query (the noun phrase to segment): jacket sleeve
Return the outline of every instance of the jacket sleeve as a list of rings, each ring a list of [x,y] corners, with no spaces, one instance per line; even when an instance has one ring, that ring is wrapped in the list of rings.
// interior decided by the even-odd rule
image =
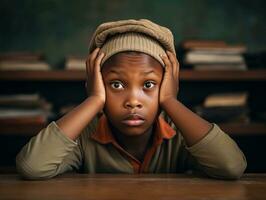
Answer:
[[[197,143],[190,147],[185,146],[186,150],[190,153],[187,154],[193,157],[187,160],[195,160],[197,164],[196,165],[198,170],[202,171],[206,174],[211,177],[225,179],[236,179],[240,178],[243,174],[246,168],[247,164],[246,159],[243,153],[235,142],[225,133],[220,129],[218,125],[213,124],[213,126],[207,135]]]
[[[55,122],[51,122],[47,127],[42,130],[27,143],[18,154],[16,158],[16,164],[17,170],[24,178],[29,179],[37,179],[50,178],[60,174],[68,171],[77,170],[80,166],[82,162],[82,155],[81,146],[78,138],[76,142],[72,140],[63,134]]]

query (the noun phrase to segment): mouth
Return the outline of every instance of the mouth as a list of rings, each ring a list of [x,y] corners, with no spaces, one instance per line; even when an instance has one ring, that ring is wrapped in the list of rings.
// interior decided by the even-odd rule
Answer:
[[[141,115],[137,114],[132,114],[128,115],[123,121],[122,119],[122,123],[128,126],[141,126],[145,121],[143,117]]]

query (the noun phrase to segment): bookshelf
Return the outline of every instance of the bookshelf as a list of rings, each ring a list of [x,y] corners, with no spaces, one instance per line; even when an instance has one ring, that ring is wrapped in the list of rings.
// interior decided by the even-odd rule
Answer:
[[[51,84],[61,82],[70,84],[73,82],[81,82],[82,85],[85,80],[85,72],[78,70],[52,70],[50,71],[2,71],[0,74],[0,82],[4,82],[7,84],[13,82],[28,82],[30,83],[35,82],[50,83],[51,88]],[[225,83],[226,82],[266,82],[266,70],[259,69],[255,70],[243,71],[198,71],[185,69],[180,71],[180,82],[187,82],[191,83],[195,82],[209,82],[216,81]],[[0,135],[6,134],[33,135],[37,134],[39,130],[47,125],[46,123],[42,122],[28,122],[24,123],[18,122],[12,122],[12,125],[10,127],[10,123],[5,122],[4,124],[2,121],[0,129]],[[252,122],[247,124],[235,123],[227,123],[219,124],[221,127],[223,129],[230,134],[235,135],[246,135],[251,133],[254,134],[266,134],[266,124],[264,123]]]

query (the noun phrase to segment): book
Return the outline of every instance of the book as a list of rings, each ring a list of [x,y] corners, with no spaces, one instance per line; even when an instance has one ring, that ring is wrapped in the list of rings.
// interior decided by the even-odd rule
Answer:
[[[44,109],[48,110],[52,108],[52,105],[45,100],[46,99],[41,98],[39,94],[35,93],[37,94],[20,94],[4,95],[0,95],[0,107],[3,108],[38,108],[40,107]]]
[[[4,53],[0,54],[0,70],[50,70],[50,66],[45,60],[43,54],[38,53],[22,52],[11,52],[7,53]]]
[[[202,53],[206,53],[227,54],[242,54],[247,52],[247,47],[244,45],[239,44],[237,45],[232,45],[226,44],[224,45],[209,45],[211,46],[206,45],[192,46],[188,48],[185,48],[185,50],[190,51]]]
[[[47,114],[46,112],[41,109],[10,109],[12,108],[8,109],[0,108],[0,118],[13,118],[24,117],[41,116],[46,116]]]
[[[197,64],[193,65],[192,69],[193,68],[195,70],[200,70],[198,71],[203,70],[237,70],[244,71],[248,70],[247,65],[244,63],[239,63],[233,64],[229,63],[227,64],[221,63],[217,63],[219,64]]]
[[[43,115],[36,115],[32,116],[27,116],[19,117],[21,116],[7,117],[3,117],[5,118],[0,117],[0,124],[6,124],[4,125],[11,124],[9,125],[14,124],[16,125],[21,124],[42,124],[47,123],[47,118]]]
[[[223,47],[227,46],[226,42],[221,40],[186,40],[182,42],[181,43],[182,48],[187,49],[197,48],[200,47],[204,48],[205,47]]]
[[[41,61],[32,61],[28,62],[24,61],[0,61],[0,70],[50,70],[50,66],[45,62]]]
[[[247,50],[247,46],[240,44],[229,44],[224,41],[217,40],[212,41],[204,40],[189,40],[187,41],[183,41],[180,51],[182,56],[181,63],[186,67],[191,68],[197,70],[241,70],[243,71],[248,69],[247,64],[246,66],[244,54]]]
[[[250,122],[249,112],[250,112],[248,107],[246,106],[227,106],[217,107],[213,107],[195,106],[197,107],[193,108],[195,113],[196,113],[203,118],[209,121],[215,122],[216,123],[235,122],[239,122],[246,123]]]
[[[40,99],[40,95],[36,93],[34,94],[20,94],[4,95],[0,95],[0,104],[14,102],[34,102],[39,100]]]
[[[184,60],[185,64],[200,64],[213,63],[217,63],[226,64],[224,63],[233,64],[241,64],[245,63],[244,59],[242,55],[231,55],[217,54],[213,54],[201,53],[190,51],[185,54],[185,56]]]
[[[194,107],[193,106],[194,113],[195,112],[202,117],[207,120],[209,120],[217,123],[218,122],[244,122],[242,123],[250,122],[250,116],[249,118],[250,111],[248,105],[248,92],[244,91],[245,92],[237,92],[217,93],[211,94],[206,97],[203,102],[202,105],[198,105]]]
[[[220,93],[208,95],[205,99],[203,105],[205,107],[215,107],[238,106],[245,106],[247,105],[248,97],[248,92],[237,92],[233,93]]]
[[[247,51],[247,47],[245,45],[239,44],[234,44],[234,45],[226,43],[225,41],[213,40],[215,41],[207,40],[186,40],[188,41],[184,41],[181,43],[181,47],[185,50],[190,51],[197,51],[207,53],[217,53],[236,54],[242,54],[246,52]]]
[[[65,63],[65,69],[68,70],[86,70],[86,58],[79,56],[68,56],[67,58],[66,56]]]
[[[52,108],[52,104],[48,102],[38,94],[19,94],[15,95],[0,95],[0,118],[3,119],[16,119],[20,118],[41,116],[47,119],[49,117],[53,116],[53,113],[51,112]]]

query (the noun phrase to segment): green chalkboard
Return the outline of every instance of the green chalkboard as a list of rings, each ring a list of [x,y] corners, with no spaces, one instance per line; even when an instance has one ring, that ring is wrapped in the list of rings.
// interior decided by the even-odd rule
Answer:
[[[89,39],[97,25],[103,22],[114,20],[133,18],[137,19],[142,18],[147,18],[167,27],[173,31],[176,44],[185,39],[219,39],[224,40],[230,43],[245,43],[248,47],[249,51],[258,51],[266,49],[266,16],[265,11],[266,5],[266,1],[260,0],[193,0],[136,0],[132,1],[128,0],[93,0],[63,0],[1,0],[0,5],[0,52],[13,51],[31,51],[44,52],[51,65],[56,68],[58,63],[67,55],[74,54],[86,55]]]

